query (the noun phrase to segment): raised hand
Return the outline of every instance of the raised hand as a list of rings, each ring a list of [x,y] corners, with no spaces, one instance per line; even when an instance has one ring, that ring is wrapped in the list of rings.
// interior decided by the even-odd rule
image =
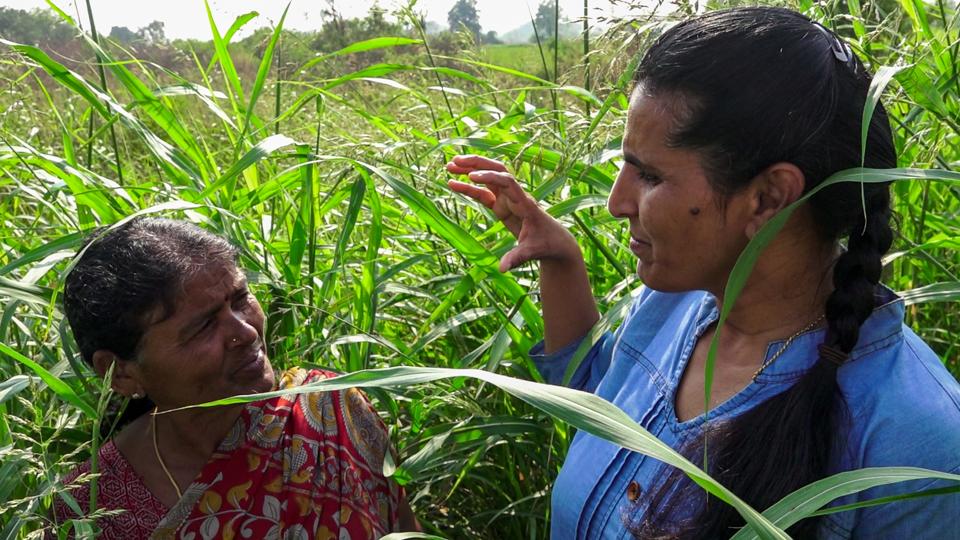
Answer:
[[[559,222],[544,211],[530,195],[526,193],[501,162],[473,155],[459,155],[446,165],[451,174],[466,174],[473,184],[452,180],[447,183],[452,190],[474,199],[491,209],[518,240],[517,246],[503,256],[500,262],[500,271],[507,271],[531,260],[540,260],[540,294],[545,326],[544,339],[546,352],[550,353],[584,336],[600,317],[590,287],[583,256],[575,239]]]
[[[451,180],[447,183],[453,191],[469,197],[490,208],[518,240],[517,246],[502,257],[499,270],[507,271],[531,260],[553,260],[582,259],[579,248],[573,236],[555,219],[545,212],[529,194],[525,192],[514,177],[501,162],[474,155],[457,155],[447,166],[448,173],[457,174],[466,174],[474,184]]]

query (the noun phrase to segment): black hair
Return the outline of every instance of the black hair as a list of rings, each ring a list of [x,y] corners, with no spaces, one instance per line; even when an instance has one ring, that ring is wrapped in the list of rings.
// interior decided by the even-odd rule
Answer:
[[[159,218],[140,217],[111,229],[101,228],[90,234],[78,260],[66,277],[63,300],[66,316],[84,361],[92,367],[94,353],[98,350],[109,350],[123,362],[136,361],[138,348],[148,324],[167,318],[174,313],[176,299],[186,280],[210,263],[237,263],[238,252],[229,242],[188,222]],[[149,398],[132,400],[117,425],[122,425],[152,408]],[[102,422],[103,429],[108,430],[113,422]]]
[[[682,22],[664,32],[646,53],[634,77],[639,92],[680,104],[669,142],[674,146],[699,150],[710,183],[722,197],[738,192],[767,167],[778,162],[791,162],[804,173],[806,192],[840,170],[861,166],[880,168],[896,167],[896,158],[888,118],[879,102],[869,121],[865,152],[861,158],[861,122],[872,78],[851,49],[832,32],[793,10],[765,7],[714,11]],[[807,202],[821,238],[832,243],[847,237],[846,248],[833,264],[833,290],[824,306],[827,329],[816,363],[788,389],[732,419],[711,426],[681,450],[692,458],[702,451],[709,431],[709,474],[761,512],[795,489],[828,475],[832,455],[839,450],[846,409],[837,384],[837,367],[856,346],[861,326],[873,310],[882,267],[881,258],[892,242],[889,184],[843,182],[823,189]],[[744,522],[733,508],[714,498],[674,469],[639,501],[630,528],[637,538],[711,539],[731,536]],[[808,518],[788,531],[796,537],[814,537],[817,521]],[[697,502],[691,515],[689,501]]]

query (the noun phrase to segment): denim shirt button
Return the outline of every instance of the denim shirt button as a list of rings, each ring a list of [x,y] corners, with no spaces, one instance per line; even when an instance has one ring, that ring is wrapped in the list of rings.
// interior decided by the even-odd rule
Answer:
[[[629,501],[634,502],[638,499],[641,493],[641,489],[639,484],[635,481],[631,481],[628,486],[626,490],[626,495]]]

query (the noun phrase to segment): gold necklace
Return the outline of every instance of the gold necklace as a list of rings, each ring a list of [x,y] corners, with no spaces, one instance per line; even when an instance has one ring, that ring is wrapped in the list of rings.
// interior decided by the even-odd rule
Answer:
[[[768,367],[781,356],[795,339],[801,335],[811,330],[818,325],[824,320],[825,316],[822,314],[815,320],[785,340],[782,346],[767,360],[766,360],[754,374],[752,380],[756,382],[757,377]]]
[[[177,495],[178,502],[182,497],[182,493],[177,483],[168,469],[161,456],[158,447],[157,441],[156,418],[158,407],[156,407],[151,413],[151,428],[154,448],[156,457],[163,471],[172,485]]]

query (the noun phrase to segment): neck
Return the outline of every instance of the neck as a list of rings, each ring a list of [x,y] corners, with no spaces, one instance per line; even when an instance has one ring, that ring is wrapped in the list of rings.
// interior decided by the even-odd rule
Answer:
[[[832,291],[832,266],[839,252],[836,244],[826,244],[818,238],[811,223],[801,223],[808,216],[795,216],[762,253],[726,320],[724,331],[730,338],[737,337],[765,342],[788,336],[812,322],[824,313],[826,299]],[[722,288],[712,292],[721,306],[724,298]]]
[[[156,419],[159,449],[165,460],[171,464],[196,462],[205,464],[239,417],[242,405],[233,406],[208,408],[164,413],[161,408]]]

